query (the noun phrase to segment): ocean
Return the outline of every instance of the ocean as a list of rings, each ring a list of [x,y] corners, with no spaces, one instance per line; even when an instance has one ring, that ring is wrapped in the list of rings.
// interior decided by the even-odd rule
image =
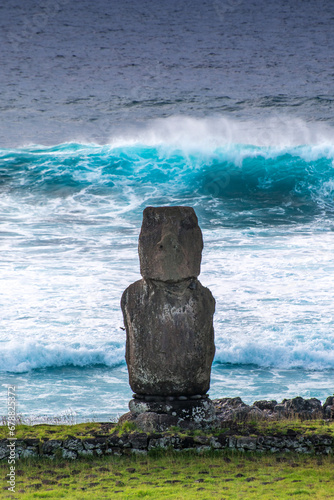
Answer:
[[[185,205],[195,208],[203,234],[204,244],[200,281],[211,290],[216,300],[215,327],[216,354],[212,369],[210,398],[240,396],[247,404],[260,399],[280,399],[298,396],[324,399],[333,393],[334,357],[333,277],[334,273],[334,71],[333,2],[260,0],[139,2],[46,0],[17,3],[11,0],[0,6],[0,249],[0,351],[1,415],[6,415],[7,385],[17,385],[17,412],[32,422],[73,415],[76,420],[113,420],[126,411],[131,395],[124,356],[125,336],[119,300],[126,286],[140,278],[137,248],[143,210],[146,206]]]

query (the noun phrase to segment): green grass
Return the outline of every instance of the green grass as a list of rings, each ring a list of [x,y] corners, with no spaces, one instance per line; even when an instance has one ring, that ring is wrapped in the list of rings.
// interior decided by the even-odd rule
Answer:
[[[242,422],[235,422],[228,427],[221,429],[214,429],[206,431],[199,430],[193,431],[183,431],[175,427],[164,434],[183,435],[205,435],[232,434],[240,436],[259,435],[291,434],[291,432],[304,435],[321,434],[327,434],[334,437],[334,421],[316,420],[281,419],[272,421],[264,420],[258,420]],[[15,437],[19,439],[28,438],[33,438],[42,440],[49,439],[53,439],[64,440],[71,436],[83,439],[109,435],[116,432],[120,435],[124,433],[138,432],[138,430],[133,422],[126,422],[121,425],[113,423],[100,423],[93,422],[73,425],[53,425],[43,424],[30,426],[28,425],[17,425],[15,431]],[[8,428],[5,426],[0,426],[0,439],[8,438]]]
[[[8,463],[1,463],[0,497],[6,499],[16,498],[27,500],[42,498],[59,499],[89,500],[118,499],[127,500],[144,498],[158,500],[163,499],[170,500],[183,499],[187,500],[260,499],[272,500],[277,499],[334,499],[334,457],[315,457],[289,454],[283,455],[263,455],[226,451],[207,452],[200,455],[193,453],[164,452],[160,451],[143,456],[131,456],[85,459],[81,459],[73,461],[40,459],[17,461],[16,491],[15,495],[7,491],[5,476],[8,469]]]
[[[245,435],[255,434],[256,435],[270,435],[281,434],[285,435],[293,433],[305,435],[320,434],[327,434],[333,437],[334,435],[334,421],[330,421],[321,419],[315,420],[301,420],[296,418],[292,419],[288,419],[271,420],[258,420],[242,422],[235,422],[233,425],[233,429],[236,434]]]
[[[15,437],[18,439],[31,438],[43,440],[44,438],[49,439],[58,439],[63,440],[70,436],[74,436],[80,438],[90,438],[102,433],[103,428],[100,423],[82,423],[84,424],[70,425],[54,425],[42,424],[30,426],[28,425],[17,425],[15,428]],[[8,428],[5,426],[0,426],[0,439],[8,438]]]

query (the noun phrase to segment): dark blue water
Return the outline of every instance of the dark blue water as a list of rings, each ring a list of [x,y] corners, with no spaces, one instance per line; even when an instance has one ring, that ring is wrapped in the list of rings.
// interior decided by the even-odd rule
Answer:
[[[205,237],[201,281],[212,290],[217,302],[215,325],[217,351],[212,373],[211,397],[240,395],[245,401],[301,395],[323,399],[333,392],[334,349],[333,286],[334,201],[333,36],[334,5],[329,2],[244,1],[180,2],[87,2],[28,2],[17,4],[10,0],[0,7],[0,114],[0,284],[0,367],[4,403],[7,383],[18,384],[19,409],[25,416],[58,415],[71,409],[81,418],[112,418],[125,411],[131,394],[124,357],[125,338],[119,302],[123,290],[139,277],[137,243],[143,209],[149,205],[192,205],[195,209]]]

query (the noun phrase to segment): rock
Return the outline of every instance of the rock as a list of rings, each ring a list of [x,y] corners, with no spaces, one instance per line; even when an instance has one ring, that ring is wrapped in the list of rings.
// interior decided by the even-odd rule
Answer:
[[[138,415],[135,421],[138,428],[145,432],[150,432],[163,431],[168,429],[169,427],[177,425],[177,417],[171,415],[165,414],[159,414],[152,412],[145,412]]]
[[[214,341],[213,318],[215,307],[215,302],[210,291],[204,287],[196,279],[196,289],[189,290],[189,280],[185,280],[173,285],[151,280],[140,280],[129,286],[123,294],[121,303],[127,335],[126,350],[126,357],[129,373],[129,383],[134,392],[147,395],[189,395],[204,394],[209,390],[211,367],[215,350]]]
[[[0,440],[0,460],[1,460],[9,456],[9,450],[8,446],[9,442],[8,443],[7,439],[4,439]]]
[[[198,220],[193,208],[181,206],[173,207],[147,207],[143,213],[143,221],[139,241],[140,272],[144,279],[153,279],[168,282],[175,282],[192,277],[196,278],[200,273],[201,254],[203,247],[202,233],[198,225]]]
[[[227,408],[235,408],[246,407],[247,405],[242,401],[240,397],[236,397],[234,398],[222,398],[214,400],[213,401],[214,405],[219,409],[224,407]]]
[[[146,449],[148,444],[148,438],[146,434],[137,432],[136,433],[130,434],[129,437],[129,441],[131,444],[132,448],[139,449]]]
[[[135,419],[135,415],[131,412],[126,412],[128,413],[124,414],[119,418],[118,423],[118,424],[122,425],[124,423],[128,421],[133,421]]]
[[[334,396],[331,396],[327,398],[323,406],[323,413],[325,418],[330,419],[334,419]]]
[[[236,420],[246,420],[249,413],[254,408],[247,405],[242,401],[240,397],[234,398],[225,398],[217,399],[213,401],[217,417],[220,422],[224,422]],[[259,409],[252,412],[258,414]]]
[[[261,400],[259,401],[255,401],[253,404],[253,406],[255,406],[261,410],[269,410],[274,411],[275,406],[277,405],[277,401],[275,400],[271,400],[269,401],[265,400]]]
[[[81,439],[71,437],[66,440],[63,443],[64,448],[71,451],[79,452],[83,451],[83,444]]]
[[[322,408],[321,401],[315,398],[305,399],[301,397],[297,397],[289,400],[283,400],[282,404],[283,403],[286,410],[286,414],[290,416],[297,416],[303,418],[310,418],[319,417],[322,413]]]
[[[253,451],[256,451],[257,439],[256,437],[242,437],[237,439],[236,446],[239,449]]]
[[[260,419],[264,417],[263,411],[254,405],[254,406],[249,407],[249,410],[247,416],[250,419]]]
[[[161,402],[144,402],[134,399],[130,401],[129,406],[132,414],[136,417],[135,422],[140,429],[147,431],[159,431],[167,429],[170,426],[177,426],[185,429],[198,428],[204,428],[212,425],[215,421],[215,411],[211,400],[207,398],[199,400],[178,400]],[[171,419],[164,417],[173,417]]]
[[[60,447],[61,449],[62,443],[62,441],[60,440],[48,440],[42,444],[42,453],[46,455],[50,455],[53,456]]]
[[[334,404],[334,396],[328,396],[323,406],[325,409],[328,406],[333,406]]]

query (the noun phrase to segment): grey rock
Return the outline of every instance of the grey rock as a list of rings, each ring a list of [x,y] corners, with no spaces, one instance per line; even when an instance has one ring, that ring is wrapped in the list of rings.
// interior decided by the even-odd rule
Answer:
[[[253,404],[253,406],[255,406],[261,410],[269,410],[273,411],[276,405],[277,405],[277,401],[275,400],[271,400],[269,401],[265,400],[261,400],[259,401],[255,401]]]
[[[197,277],[200,273],[201,254],[203,247],[202,233],[198,225],[198,220],[193,208],[182,206],[173,207],[148,207],[144,210],[142,227],[139,239],[140,274],[146,279],[151,279],[174,282],[193,277]]]
[[[145,396],[143,395],[133,394],[132,397],[136,399],[145,399]]]
[[[100,455],[105,451],[106,446],[106,442],[104,438],[88,438],[84,440],[82,440],[82,444],[84,449],[84,452],[93,451],[94,451],[95,454]]]
[[[124,422],[131,421],[135,420],[136,416],[131,411],[124,414],[119,418],[118,422],[121,426]]]
[[[78,457],[78,453],[75,451],[70,450],[66,449],[62,449],[62,457],[65,459],[77,459]],[[83,451],[82,449],[81,452]]]
[[[254,451],[256,450],[257,444],[257,438],[255,437],[241,437],[243,438],[238,438],[236,443],[236,447],[239,449]]]
[[[76,438],[70,438],[66,440],[65,440],[63,444],[64,448],[68,450],[72,450],[78,452],[84,451],[83,450],[83,444],[81,440]]]
[[[245,407],[249,406],[247,405],[242,401],[240,397],[237,397],[233,398],[222,398],[214,400],[213,401],[214,404],[218,409],[223,407],[227,408],[236,408]]]
[[[282,401],[282,404],[284,404],[286,410],[285,414],[288,416],[298,416],[302,418],[309,418],[320,417],[322,414],[322,408],[321,401],[315,398],[305,399],[301,397],[297,397],[292,399]]]
[[[331,396],[327,398],[323,406],[323,413],[325,418],[330,419],[334,419],[334,396]]]
[[[150,432],[163,431],[167,430],[170,426],[176,426],[178,420],[176,416],[169,415],[165,414],[159,414],[152,412],[147,412],[139,415],[138,416],[135,421],[139,429],[143,430],[145,432]]]
[[[144,395],[144,400],[148,402],[162,401],[163,399],[163,397],[160,397],[160,398],[155,395],[146,395],[145,397]]]
[[[36,457],[39,455],[39,451],[38,448],[25,448],[27,449],[23,449],[20,454],[20,458],[25,458]]]
[[[8,456],[9,456],[9,450],[8,446],[7,446],[9,442],[7,439],[4,439],[0,441],[0,461]]]
[[[250,408],[249,406],[248,416],[247,414],[248,418],[250,418],[261,419],[264,415],[263,416],[263,411],[259,409],[259,408],[255,406],[251,406]]]
[[[198,282],[196,290],[189,290],[187,280],[172,284],[167,284],[160,281],[146,280],[140,280],[129,286],[123,294],[121,303],[127,335],[126,346],[126,357],[129,373],[129,382],[133,391],[138,394],[171,396],[180,395],[205,394],[209,390],[211,367],[215,350],[214,341],[213,318],[215,307],[215,301],[210,291]]]
[[[42,444],[42,454],[50,455],[54,455],[55,454],[57,449],[59,449],[62,445],[62,441],[60,440],[48,440]]]
[[[148,439],[147,434],[141,433],[134,433],[129,435],[129,440],[133,448],[142,450],[147,448],[148,443]]]
[[[137,417],[144,414],[168,415],[177,418],[171,425],[188,425],[191,421],[194,425],[194,428],[198,427],[199,428],[212,424],[215,420],[215,411],[211,400],[207,398],[204,398],[200,400],[179,400],[160,402],[144,402],[133,399],[129,403],[129,407],[132,413]],[[138,418],[134,421],[138,424]]]
[[[202,435],[204,436],[194,436],[194,442],[198,444],[205,445],[209,444],[210,440],[208,436]]]
[[[334,396],[328,396],[323,406],[325,409],[328,406],[333,406],[334,404]]]
[[[274,408],[274,412],[278,414],[278,416],[283,417],[283,416],[287,416],[288,413],[286,408],[284,404],[277,404]]]

